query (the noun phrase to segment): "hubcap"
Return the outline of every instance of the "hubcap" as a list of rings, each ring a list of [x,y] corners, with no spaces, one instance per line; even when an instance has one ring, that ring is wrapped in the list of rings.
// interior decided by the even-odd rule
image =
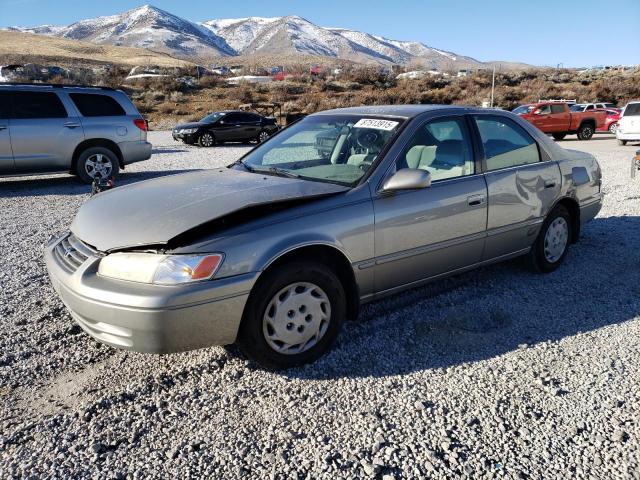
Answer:
[[[609,130],[611,133],[615,133],[618,125],[615,123],[614,123],[610,125]]]
[[[583,129],[582,138],[588,138],[592,135],[592,131],[590,127],[587,127]]]
[[[201,142],[203,145],[208,147],[212,145],[213,143],[213,137],[209,134],[203,134],[201,138]]]
[[[290,355],[304,352],[316,345],[328,330],[331,314],[331,306],[327,294],[319,287],[311,283],[299,282],[287,286],[278,292],[268,304],[263,317],[263,335],[269,346],[278,353]]]
[[[85,163],[85,170],[88,175],[92,178],[109,178],[112,172],[112,167],[111,160],[106,156],[102,154],[94,154],[87,159]]]
[[[562,217],[558,217],[550,224],[545,235],[544,242],[544,251],[545,259],[550,263],[556,263],[563,255],[567,245],[569,236],[569,227],[566,219]]]
[[[269,136],[267,132],[261,132],[259,136],[259,140],[261,143],[265,141],[269,138]]]

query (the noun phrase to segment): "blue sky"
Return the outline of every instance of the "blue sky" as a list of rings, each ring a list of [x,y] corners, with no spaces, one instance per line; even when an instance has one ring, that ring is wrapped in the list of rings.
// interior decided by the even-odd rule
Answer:
[[[319,25],[350,28],[401,40],[419,40],[431,46],[474,57],[480,60],[510,60],[542,65],[588,66],[602,64],[640,64],[640,0],[339,0],[180,0],[133,0],[88,1],[84,0],[0,0],[0,26],[16,25],[67,24],[86,18],[117,13],[148,3],[193,21],[230,17],[300,15]]]

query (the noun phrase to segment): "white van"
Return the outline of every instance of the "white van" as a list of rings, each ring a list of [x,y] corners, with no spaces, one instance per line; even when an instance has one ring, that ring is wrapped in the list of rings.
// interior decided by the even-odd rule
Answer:
[[[618,123],[618,127],[616,131],[616,135],[619,145],[625,145],[629,141],[640,141],[640,101],[635,101],[633,102],[629,102],[624,108],[620,119]]]

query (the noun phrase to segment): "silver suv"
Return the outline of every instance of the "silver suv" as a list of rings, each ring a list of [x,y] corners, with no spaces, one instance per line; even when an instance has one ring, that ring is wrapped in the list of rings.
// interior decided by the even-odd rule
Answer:
[[[44,174],[66,172],[76,175],[84,182],[90,183],[98,177],[104,179],[116,177],[120,169],[133,162],[149,159],[151,155],[151,144],[147,141],[147,123],[124,92],[106,87],[91,87],[45,84],[0,84],[0,176]]]

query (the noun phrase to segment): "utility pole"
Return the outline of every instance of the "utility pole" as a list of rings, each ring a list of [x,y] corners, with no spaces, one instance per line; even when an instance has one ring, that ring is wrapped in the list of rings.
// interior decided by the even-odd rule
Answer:
[[[496,71],[495,64],[494,63],[493,70],[492,79],[491,98],[490,103],[490,107],[493,108],[494,104],[494,99],[495,79],[495,69]]]

